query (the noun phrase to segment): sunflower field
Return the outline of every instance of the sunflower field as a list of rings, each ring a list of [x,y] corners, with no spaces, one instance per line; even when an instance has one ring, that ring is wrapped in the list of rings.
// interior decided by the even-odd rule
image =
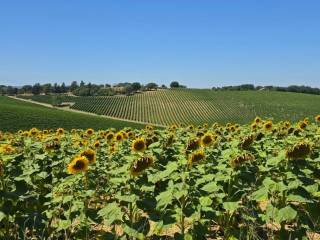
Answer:
[[[320,235],[320,114],[313,119],[303,119],[294,124],[288,121],[275,122],[269,119],[255,118],[252,123],[244,125],[229,123],[223,126],[217,123],[194,126],[173,125],[163,129],[156,129],[152,125],[139,130],[127,128],[118,131],[114,129],[100,130],[89,129],[85,130],[75,129],[68,131],[62,128],[56,129],[40,130],[35,128],[14,133],[4,132],[0,133],[0,239],[265,239],[315,239]]]

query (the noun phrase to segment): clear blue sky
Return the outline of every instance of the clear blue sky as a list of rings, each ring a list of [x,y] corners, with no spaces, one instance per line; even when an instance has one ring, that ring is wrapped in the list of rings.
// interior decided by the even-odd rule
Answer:
[[[257,85],[279,85],[302,84],[320,87],[320,0],[268,0],[264,1],[228,0],[147,0],[113,0],[94,1],[68,0],[41,1],[25,0],[21,1],[7,0],[0,3],[0,84],[24,85],[39,82],[64,82],[69,83],[74,80],[90,81],[94,83],[112,83],[128,81],[152,82],[168,84],[174,79],[190,87],[207,87],[246,83],[253,83]]]

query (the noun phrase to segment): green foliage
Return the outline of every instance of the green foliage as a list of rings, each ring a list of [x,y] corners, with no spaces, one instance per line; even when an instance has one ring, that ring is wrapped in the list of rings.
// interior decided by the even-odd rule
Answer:
[[[60,133],[46,133],[39,131],[28,136],[23,133],[2,133],[0,137],[0,225],[0,238],[5,239],[217,239],[306,239],[307,234],[313,234],[320,231],[320,197],[319,193],[320,129],[316,123],[309,124],[298,137],[284,128],[281,122],[273,125],[273,131],[264,131],[261,125],[253,131],[249,125],[237,126],[222,126],[202,127],[201,131],[210,132],[216,136],[213,144],[202,148],[206,158],[191,164],[188,160],[192,152],[186,151],[189,140],[197,138],[200,129],[174,128],[155,130],[149,128],[138,130],[124,129],[118,133],[130,132],[144,139],[156,137],[144,152],[134,152],[131,148],[134,138],[130,137],[118,141],[104,138],[108,133],[116,130],[99,131],[89,134],[84,130]],[[96,158],[90,165],[87,171],[72,175],[68,169],[70,162],[84,151],[90,148],[94,150]],[[310,145],[312,152],[302,159],[289,159],[286,155],[287,150],[300,141]],[[135,175],[131,175],[131,170],[136,160],[148,156],[153,156],[154,162]],[[239,143],[243,137],[249,135],[255,136],[251,145],[244,151]],[[232,164],[235,157],[250,153],[251,158],[243,162]],[[54,139],[59,142],[59,147],[52,149],[45,148]],[[173,139],[169,145],[166,139],[173,135]],[[262,138],[256,138],[260,132],[265,132]],[[100,146],[94,146],[98,140]]]

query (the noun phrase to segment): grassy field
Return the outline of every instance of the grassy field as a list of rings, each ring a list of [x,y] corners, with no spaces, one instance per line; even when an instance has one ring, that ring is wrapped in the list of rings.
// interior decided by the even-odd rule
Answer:
[[[49,128],[55,128],[62,127],[66,129],[79,128],[87,128],[91,127],[95,129],[106,129],[112,127],[119,129],[127,126],[137,128],[141,128],[143,125],[122,121],[86,115],[79,113],[74,113],[45,107],[30,103],[23,102],[5,97],[0,95],[0,130],[5,131],[16,131],[20,129],[28,129],[35,127],[42,129]]]
[[[257,115],[267,118],[271,118],[276,121],[285,119],[293,121],[296,121],[304,117],[312,117],[320,112],[320,96],[296,93],[260,91],[218,91],[194,89],[181,89],[179,90],[161,90],[128,96],[96,97],[69,97],[60,99],[63,101],[72,101],[76,103],[72,108],[79,110],[115,117],[123,119],[167,125],[174,123],[190,123],[197,124],[218,122],[221,123],[233,122],[246,123],[250,121]],[[49,103],[53,102],[54,97],[50,96],[33,96],[32,99],[37,101]]]

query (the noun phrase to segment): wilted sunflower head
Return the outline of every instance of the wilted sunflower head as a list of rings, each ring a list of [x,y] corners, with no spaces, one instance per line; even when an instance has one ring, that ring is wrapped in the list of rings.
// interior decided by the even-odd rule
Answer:
[[[87,171],[89,163],[88,159],[85,157],[75,157],[68,166],[67,169],[70,174],[75,174]]]
[[[126,132],[125,131],[121,131],[122,137],[124,139],[128,139],[128,136]]]
[[[61,146],[59,141],[53,140],[54,141],[47,142],[45,145],[45,150],[49,151],[52,150],[58,150],[60,147]]]
[[[270,121],[265,122],[263,126],[264,129],[268,131],[270,131],[272,129],[273,125],[272,121],[268,120]]]
[[[200,146],[200,140],[198,139],[190,139],[187,144],[186,151],[192,151],[198,149]]]
[[[262,120],[258,115],[254,120],[255,123],[258,124],[262,123]]]
[[[255,136],[254,135],[250,135],[245,137],[244,137],[241,142],[240,145],[242,149],[245,149],[249,148],[249,147],[254,141]]]
[[[89,162],[91,164],[95,162],[96,160],[96,155],[95,151],[91,150],[93,149],[88,149],[83,151],[82,151],[80,155],[81,157],[85,157]]]
[[[132,176],[137,176],[144,172],[143,171],[147,169],[153,164],[154,160],[152,156],[144,156],[146,157],[142,157],[134,161],[130,168],[130,172]]]
[[[93,135],[94,131],[92,128],[90,128],[86,130],[86,134],[89,136]]]
[[[303,159],[307,157],[311,152],[311,148],[310,144],[309,144],[305,142],[300,142],[302,143],[298,143],[292,147],[287,150],[286,153],[287,158],[290,159],[294,160]]]
[[[137,152],[143,152],[146,148],[146,143],[144,138],[140,137],[138,138],[137,138],[133,141],[132,146],[132,151]]]
[[[209,146],[213,143],[214,139],[213,134],[209,133],[204,134],[201,138],[201,145],[205,147]]]
[[[119,133],[116,133],[115,137],[116,141],[121,141],[123,138],[123,136],[121,132],[117,132]]]
[[[230,161],[230,165],[234,168],[239,166],[246,162],[254,160],[254,156],[252,154],[248,153],[243,153],[238,155]]]
[[[315,117],[315,121],[319,123],[320,121],[320,114]]]
[[[189,165],[197,164],[198,163],[205,158],[205,155],[203,150],[198,150],[194,152],[193,152],[189,157],[188,161]]]
[[[63,135],[64,133],[64,129],[62,128],[58,128],[56,132],[57,132],[58,135]]]

